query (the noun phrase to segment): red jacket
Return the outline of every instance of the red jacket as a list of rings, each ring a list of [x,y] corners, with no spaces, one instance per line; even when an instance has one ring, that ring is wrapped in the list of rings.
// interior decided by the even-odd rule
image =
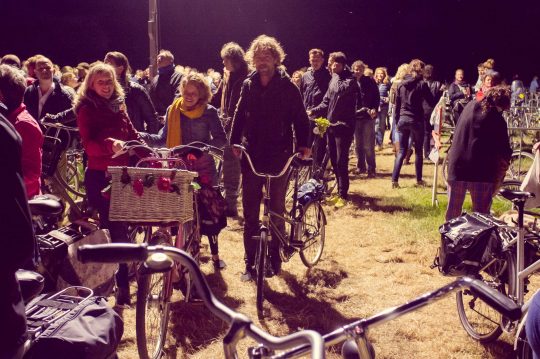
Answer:
[[[139,136],[128,117],[124,109],[116,113],[109,109],[96,107],[91,104],[84,104],[77,110],[77,121],[83,146],[88,157],[88,169],[99,170],[106,171],[108,166],[123,166],[128,164],[128,158],[127,154],[115,158],[111,158],[113,154],[112,147],[114,140],[140,140]]]
[[[25,105],[21,104],[18,108],[13,111],[8,115],[8,119],[13,125],[22,139],[22,157],[21,159],[23,176],[28,198],[32,198],[34,196],[40,194],[42,163],[42,149],[44,136],[36,120],[28,112]]]

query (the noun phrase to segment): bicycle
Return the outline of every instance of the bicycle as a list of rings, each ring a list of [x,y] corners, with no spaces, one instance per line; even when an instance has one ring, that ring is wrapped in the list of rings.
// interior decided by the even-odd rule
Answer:
[[[303,264],[309,268],[317,264],[321,257],[324,246],[326,218],[320,200],[311,201],[304,205],[299,204],[297,196],[298,190],[298,171],[295,181],[294,190],[292,196],[292,208],[283,214],[270,211],[271,179],[285,175],[296,158],[296,166],[311,164],[311,161],[299,161],[297,153],[290,156],[280,173],[276,175],[264,174],[257,172],[248,153],[242,145],[234,145],[234,147],[242,151],[253,174],[266,180],[266,189],[263,199],[263,214],[258,236],[254,239],[258,242],[256,250],[255,259],[256,284],[257,288],[256,303],[258,314],[262,317],[266,271],[268,255],[269,231],[278,238],[272,238],[279,241],[279,253],[282,260],[286,263],[298,251]],[[272,218],[278,218],[284,221],[290,228],[289,233],[281,233]]]
[[[179,146],[169,149],[164,148],[154,149],[135,141],[128,141],[116,155],[145,151],[149,156],[141,156],[133,170],[133,175],[147,180],[151,175],[157,183],[163,178],[171,178],[175,172],[174,179],[181,181],[177,183],[171,182],[171,188],[176,185],[180,195],[184,196],[179,210],[165,211],[161,209],[168,204],[161,201],[146,204],[151,214],[143,218],[141,213],[129,213],[125,219],[140,231],[142,241],[152,245],[172,245],[183,249],[191,255],[198,264],[199,260],[200,238],[200,225],[197,195],[198,186],[191,182],[197,174],[184,170],[176,170],[175,168],[189,168],[189,154],[191,150],[209,154],[211,146],[197,147],[200,143]],[[144,264],[140,265],[137,274],[137,286],[136,323],[137,345],[140,359],[160,358],[164,348],[169,318],[171,300],[173,289],[180,289],[186,302],[196,300],[192,277],[186,267],[164,264],[160,271],[151,270]],[[122,177],[127,172],[122,168],[110,168],[109,170],[113,175],[113,185],[122,186]],[[130,205],[123,200],[118,203],[120,208],[114,206],[115,199],[111,196],[111,218]],[[179,224],[175,239],[172,225]],[[179,178],[187,175],[187,182]],[[151,225],[158,226],[156,230],[152,229]],[[155,168],[160,164],[165,168]]]
[[[514,204],[518,211],[517,229],[504,223],[495,221],[486,214],[485,219],[492,222],[497,228],[502,244],[502,250],[494,254],[489,262],[480,270],[478,277],[486,284],[505,295],[521,308],[523,315],[518,318],[511,318],[493,313],[486,309],[482,300],[472,293],[466,291],[458,292],[456,297],[459,317],[463,327],[469,336],[481,343],[488,343],[494,341],[504,332],[514,336],[514,348],[517,352],[518,357],[529,358],[530,352],[524,330],[524,324],[530,301],[525,302],[525,295],[528,291],[529,277],[540,268],[540,260],[538,254],[540,247],[540,234],[524,227],[525,201],[533,196],[531,193],[502,189],[500,195]]]

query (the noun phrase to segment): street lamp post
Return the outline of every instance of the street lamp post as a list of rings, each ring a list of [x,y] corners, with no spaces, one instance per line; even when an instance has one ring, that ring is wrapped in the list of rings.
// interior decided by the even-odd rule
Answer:
[[[157,56],[159,49],[159,17],[158,13],[159,5],[159,0],[149,0],[149,17],[148,24],[149,44],[150,66],[149,64],[150,75],[152,79],[157,73]]]

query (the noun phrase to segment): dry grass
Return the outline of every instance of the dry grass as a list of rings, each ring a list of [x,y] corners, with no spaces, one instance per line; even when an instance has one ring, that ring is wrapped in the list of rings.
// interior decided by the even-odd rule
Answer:
[[[388,307],[400,304],[416,296],[448,283],[451,279],[443,277],[436,271],[429,268],[439,243],[438,226],[443,222],[445,198],[440,198],[442,209],[433,209],[430,205],[430,188],[414,188],[414,169],[412,165],[404,166],[400,190],[391,190],[390,175],[393,157],[389,148],[377,156],[379,176],[375,179],[354,178],[351,184],[351,202],[339,211],[327,207],[328,226],[326,232],[326,244],[322,260],[314,269],[307,270],[296,255],[289,263],[284,263],[281,276],[268,280],[266,320],[258,321],[255,306],[255,283],[241,283],[239,277],[243,269],[242,231],[237,222],[232,224],[220,235],[220,253],[229,266],[221,272],[215,272],[208,261],[209,250],[202,248],[207,260],[201,266],[215,294],[228,305],[252,318],[261,327],[275,335],[283,335],[304,328],[312,329],[325,333],[355,319],[371,315]],[[503,337],[496,344],[486,347],[478,344],[469,338],[461,327],[455,306],[455,298],[451,296],[431,306],[371,330],[370,335],[378,358],[512,358],[510,342]],[[228,329],[224,323],[210,315],[204,307],[178,302],[174,304],[169,334],[169,357],[188,358],[222,358],[222,339]],[[135,336],[134,309],[125,313],[125,333],[119,352],[120,358],[137,358]],[[433,165],[425,165],[425,180],[431,183]],[[246,349],[252,342],[244,340],[239,349],[241,357],[245,357]],[[333,348],[327,357],[337,358],[337,348]]]

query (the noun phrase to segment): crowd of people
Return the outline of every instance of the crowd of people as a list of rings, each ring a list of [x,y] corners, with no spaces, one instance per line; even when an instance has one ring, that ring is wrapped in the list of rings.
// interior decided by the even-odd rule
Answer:
[[[433,66],[416,59],[401,65],[392,78],[385,67],[371,68],[361,60],[350,61],[344,52],[332,52],[326,58],[323,50],[314,48],[307,54],[310,67],[289,74],[283,65],[286,53],[275,38],[263,35],[254,39],[247,51],[235,43],[225,43],[220,54],[224,66],[223,75],[211,69],[202,74],[192,67],[176,65],[171,51],[161,50],[157,57],[157,75],[150,79],[148,69],[132,71],[128,58],[118,51],[105,53],[103,61],[60,67],[44,55],[35,55],[23,62],[10,53],[0,59],[0,101],[5,107],[1,125],[12,131],[23,140],[21,150],[15,145],[8,151],[21,157],[21,171],[12,163],[4,165],[23,177],[27,199],[40,193],[43,135],[41,122],[60,122],[78,127],[87,159],[85,183],[89,204],[98,211],[101,227],[109,229],[113,242],[128,241],[126,224],[108,221],[109,202],[101,193],[108,184],[107,166],[128,164],[127,155],[113,157],[127,141],[135,139],[150,145],[172,147],[199,141],[224,149],[223,177],[227,217],[237,217],[240,182],[243,191],[242,202],[244,225],[245,271],[240,279],[249,281],[254,274],[255,236],[259,226],[259,213],[264,181],[253,175],[234,145],[241,144],[247,149],[258,172],[278,173],[294,150],[306,158],[311,156],[314,119],[325,116],[332,124],[325,138],[337,183],[337,194],[327,201],[338,210],[349,201],[349,151],[354,139],[356,158],[355,175],[371,178],[377,177],[376,153],[384,147],[385,131],[390,128],[390,141],[396,154],[390,187],[397,189],[402,165],[410,161],[413,148],[417,186],[425,186],[421,167],[433,148],[430,115],[446,89],[456,124],[455,144],[450,151],[448,220],[460,214],[465,192],[470,190],[476,210],[486,212],[509,157],[508,139],[501,112],[517,101],[525,90],[522,82],[516,76],[510,89],[501,85],[501,76],[494,69],[492,58],[478,65],[478,81],[474,87],[466,83],[463,69],[456,70],[454,81],[448,86],[436,79]],[[274,178],[272,182],[271,210],[281,214],[285,209],[286,178]],[[121,265],[117,278],[116,305],[125,306],[131,304],[126,265]],[[12,291],[14,270],[28,262],[29,252],[25,246],[21,255],[13,257],[9,268],[1,270]],[[269,275],[279,274],[281,267],[278,243],[272,240],[269,251],[270,261]],[[216,240],[210,242],[215,269],[225,269]],[[216,183],[215,172],[201,177],[209,186]],[[530,86],[530,93],[537,92],[538,80],[535,76]],[[285,223],[277,219],[277,230],[284,230]],[[313,153],[314,161],[320,161],[324,153]],[[20,202],[20,191],[12,191]]]

